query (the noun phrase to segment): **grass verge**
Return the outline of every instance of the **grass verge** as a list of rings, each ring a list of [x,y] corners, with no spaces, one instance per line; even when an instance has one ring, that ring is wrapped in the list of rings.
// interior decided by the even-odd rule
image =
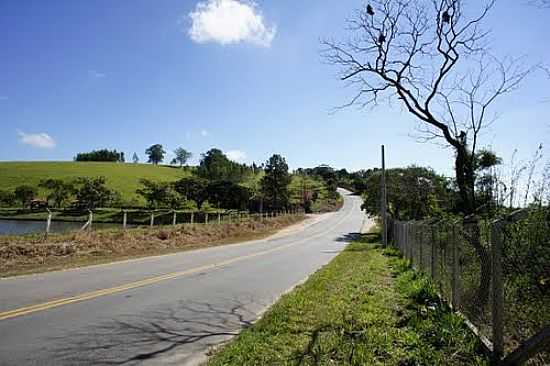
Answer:
[[[125,231],[118,229],[66,234],[50,235],[46,240],[42,234],[19,236],[0,236],[0,277],[43,272],[111,262],[119,260],[155,255],[167,254],[175,252],[235,243],[264,238],[288,226],[302,221],[305,217],[301,215],[295,216],[282,216],[262,221],[250,221],[241,223],[203,224],[189,224],[133,229]]]
[[[380,249],[376,235],[365,235],[358,241],[351,244],[329,264],[310,277],[308,281],[280,299],[256,324],[245,330],[233,341],[214,353],[208,362],[209,366],[230,365],[479,365],[487,365],[488,361],[480,352],[480,343],[469,331],[461,319],[439,300],[434,287],[426,277],[410,269],[405,261],[397,256],[396,251]]]

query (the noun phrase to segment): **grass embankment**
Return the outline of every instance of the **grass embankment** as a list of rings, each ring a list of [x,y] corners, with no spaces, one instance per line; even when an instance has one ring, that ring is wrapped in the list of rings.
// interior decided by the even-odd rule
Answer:
[[[12,190],[23,184],[37,187],[42,179],[52,178],[69,181],[79,177],[92,177],[105,176],[108,187],[120,193],[123,201],[131,205],[144,205],[143,198],[137,195],[135,191],[140,187],[139,180],[143,178],[158,182],[163,181],[175,181],[189,174],[189,173],[180,168],[147,164],[112,163],[104,162],[0,162],[0,188],[6,190]],[[44,199],[45,191],[40,191],[40,196]]]
[[[0,277],[42,272],[110,262],[118,260],[170,253],[264,238],[285,227],[303,220],[303,215],[283,216],[262,221],[252,221],[240,223],[205,224],[190,224],[126,230],[107,230],[68,234],[51,235],[46,240],[43,235],[11,236],[0,236]]]
[[[368,243],[365,235],[362,240],[351,244],[329,264],[310,277],[308,281],[280,299],[256,324],[242,332],[235,340],[216,352],[208,362],[209,366],[226,365],[444,365],[488,365],[487,359],[478,352],[480,345],[461,320],[439,301],[435,290],[427,278],[409,269],[405,261],[397,257],[395,252],[381,249],[373,243]]]

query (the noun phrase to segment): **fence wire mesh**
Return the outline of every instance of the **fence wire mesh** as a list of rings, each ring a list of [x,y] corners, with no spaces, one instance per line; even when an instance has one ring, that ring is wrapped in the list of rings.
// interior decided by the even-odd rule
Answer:
[[[550,325],[550,227],[548,213],[536,211],[529,212],[527,218],[514,222],[502,221],[493,223],[475,218],[458,221],[407,221],[389,220],[391,242],[415,268],[431,276],[442,297],[458,311],[473,325],[480,336],[492,346],[502,344],[504,356],[515,350],[523,343]],[[550,365],[550,351],[543,350],[527,361],[527,365]],[[500,298],[495,289],[502,289]],[[498,340],[502,328],[502,343]],[[502,264],[497,268],[493,265],[497,262]],[[501,320],[496,312],[502,313]],[[494,260],[497,253],[499,260]]]

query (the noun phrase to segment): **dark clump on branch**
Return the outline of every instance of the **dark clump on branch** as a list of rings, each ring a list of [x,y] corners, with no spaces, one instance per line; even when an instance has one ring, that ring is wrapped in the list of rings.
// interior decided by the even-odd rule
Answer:
[[[450,16],[448,12],[446,11],[445,10],[442,14],[442,22],[445,23],[450,23]]]
[[[381,44],[385,42],[386,40],[386,39],[385,35],[381,34],[380,35],[378,39],[379,43]]]
[[[367,5],[367,14],[371,16],[374,16],[375,13],[371,5],[369,5],[371,4]]]

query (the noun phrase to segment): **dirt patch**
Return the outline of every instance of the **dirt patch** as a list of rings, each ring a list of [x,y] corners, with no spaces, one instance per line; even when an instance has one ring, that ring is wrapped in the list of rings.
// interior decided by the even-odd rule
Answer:
[[[123,259],[162,254],[263,238],[291,225],[304,221],[305,216],[284,216],[261,221],[250,221],[239,223],[213,224],[187,224],[154,228],[141,228],[124,231],[118,230],[52,235],[46,239],[40,235],[26,236],[0,237],[0,278],[20,274],[33,273],[109,262]]]

